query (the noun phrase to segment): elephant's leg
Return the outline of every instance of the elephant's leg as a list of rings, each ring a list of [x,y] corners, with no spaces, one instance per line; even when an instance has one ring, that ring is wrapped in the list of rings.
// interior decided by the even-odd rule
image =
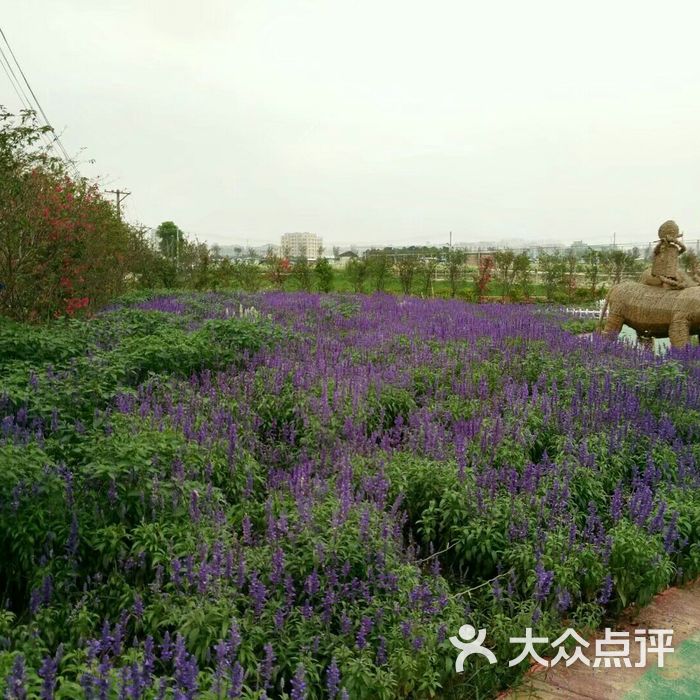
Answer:
[[[619,312],[615,312],[611,309],[606,321],[603,331],[603,334],[614,337],[618,336],[624,324],[624,318]]]
[[[673,318],[669,328],[669,336],[670,342],[673,347],[683,347],[689,343],[690,339],[689,327],[690,325],[689,320],[686,316],[676,315]]]

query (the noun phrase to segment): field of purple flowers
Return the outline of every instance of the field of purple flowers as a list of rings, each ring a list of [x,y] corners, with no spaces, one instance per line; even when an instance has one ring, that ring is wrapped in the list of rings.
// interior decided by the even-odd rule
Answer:
[[[271,293],[259,295],[185,295],[125,300],[91,320],[63,322],[39,328],[3,322],[0,330],[0,692],[8,698],[487,698],[515,682],[527,665],[510,668],[505,660],[517,655],[508,640],[529,626],[550,639],[569,626],[584,634],[632,603],[644,604],[665,586],[700,576],[700,352],[696,346],[663,357],[600,338],[579,338],[563,330],[561,314],[520,307],[410,298]],[[495,666],[473,655],[457,675],[450,638],[465,622],[487,630],[487,645],[500,659]]]

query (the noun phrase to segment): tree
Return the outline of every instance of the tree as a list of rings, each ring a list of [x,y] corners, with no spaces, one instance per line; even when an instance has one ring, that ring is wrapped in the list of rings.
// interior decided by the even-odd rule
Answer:
[[[334,279],[334,272],[333,268],[329,262],[325,257],[319,257],[315,264],[314,271],[318,288],[321,292],[328,293],[332,291]]]
[[[390,263],[387,254],[383,251],[369,251],[367,259],[369,277],[373,280],[375,290],[380,292],[385,290],[386,284],[390,271]]]
[[[291,269],[291,265],[288,259],[279,256],[270,250],[265,259],[265,264],[267,268],[267,273],[268,277],[274,286],[278,289],[282,289],[285,281],[289,276]]]
[[[538,269],[541,274],[547,300],[553,301],[557,287],[561,284],[565,270],[565,266],[562,258],[558,251],[552,253],[543,252],[539,255],[538,262]]]
[[[451,296],[454,298],[457,294],[459,280],[461,279],[464,264],[466,256],[463,251],[450,249],[447,256],[448,279],[449,281]]]
[[[569,252],[563,257],[564,271],[563,282],[565,287],[568,300],[570,304],[573,300],[577,284],[576,275],[578,264],[578,260],[576,256],[573,252]]]
[[[694,251],[691,250],[686,252],[682,258],[684,267],[687,273],[694,279],[700,283],[700,260]]]
[[[399,258],[397,265],[399,279],[403,294],[410,294],[411,292],[414,277],[418,264],[417,256],[412,255],[404,255]]]
[[[360,293],[364,291],[364,284],[367,277],[367,261],[356,258],[352,258],[348,263],[346,267],[348,278],[353,286],[354,293]]]
[[[529,299],[531,292],[531,280],[532,276],[531,267],[531,260],[526,252],[522,252],[515,256],[513,263],[513,274],[514,282],[518,287],[520,292],[524,298]]]
[[[591,297],[595,299],[597,292],[597,287],[600,279],[601,265],[601,253],[589,247],[584,254],[583,259],[585,278],[589,282]]]
[[[72,178],[63,162],[52,157],[41,145],[41,137],[52,130],[38,125],[33,111],[23,111],[17,116],[0,107],[0,313],[19,319],[40,320],[55,316],[76,315],[105,302],[123,289],[126,276],[146,246],[143,234],[120,220],[113,205],[102,197],[96,185],[83,178]]]
[[[312,271],[306,256],[300,256],[295,261],[292,268],[292,276],[300,290],[310,292],[312,287]]]
[[[603,265],[608,275],[612,278],[612,282],[615,284],[619,283],[624,275],[634,271],[636,266],[636,258],[620,249],[615,249],[607,252],[603,255]]]
[[[151,230],[144,227],[133,227],[133,248],[128,257],[132,261],[130,269],[133,275],[133,284],[143,289],[160,288],[173,288],[177,286],[177,273],[174,262],[165,258],[160,254],[159,250],[149,243]]]
[[[187,264],[188,262],[189,283],[193,288],[199,290],[216,288],[217,284],[215,273],[216,264],[213,258],[212,253],[206,244],[197,242],[188,247]]]
[[[429,257],[421,260],[418,268],[421,274],[422,297],[426,298],[433,295],[433,280],[437,266],[437,258]]]
[[[181,229],[172,221],[165,221],[160,224],[156,230],[156,235],[159,240],[160,251],[164,257],[178,261],[182,251],[182,247],[185,236]]]
[[[233,265],[232,270],[232,276],[235,284],[245,291],[254,292],[259,290],[262,282],[261,275],[261,267],[257,263],[250,260],[236,260]]]
[[[480,302],[484,300],[490,284],[493,278],[494,266],[493,256],[486,256],[480,257],[477,271],[473,276],[477,299]]]
[[[514,279],[514,263],[516,255],[512,250],[506,250],[496,251],[493,256],[496,274],[501,286],[501,292],[504,299],[510,295]]]

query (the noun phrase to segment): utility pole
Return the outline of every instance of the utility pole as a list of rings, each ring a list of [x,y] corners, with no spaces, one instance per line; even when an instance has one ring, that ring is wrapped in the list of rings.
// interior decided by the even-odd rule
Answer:
[[[105,192],[117,195],[116,196],[116,200],[117,212],[119,220],[121,220],[121,201],[131,194],[131,192],[126,191],[118,189],[116,190],[108,190]]]
[[[450,231],[449,234],[449,246],[450,254],[452,251],[452,231]]]

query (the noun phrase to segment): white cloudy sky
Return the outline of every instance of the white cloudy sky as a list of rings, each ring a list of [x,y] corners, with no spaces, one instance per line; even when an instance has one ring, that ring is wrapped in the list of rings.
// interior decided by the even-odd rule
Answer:
[[[43,106],[69,151],[97,162],[80,166],[85,174],[103,175],[106,186],[130,188],[127,217],[154,226],[167,218],[209,242],[255,244],[278,240],[282,231],[307,230],[323,235],[326,243],[445,243],[451,229],[455,241],[517,238],[599,242],[652,240],[661,221],[675,217],[689,240],[700,237],[700,11],[696,2],[599,1],[341,0],[7,0],[0,18],[1,25]],[[0,102],[17,108],[17,99],[0,71]]]

